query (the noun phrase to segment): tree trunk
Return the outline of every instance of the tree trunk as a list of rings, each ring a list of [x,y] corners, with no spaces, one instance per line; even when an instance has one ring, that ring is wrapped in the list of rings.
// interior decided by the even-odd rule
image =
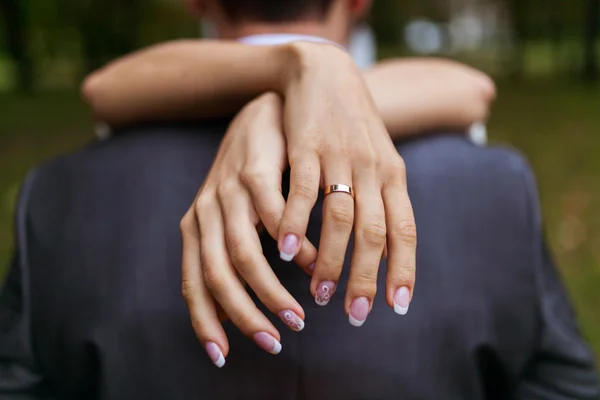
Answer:
[[[27,36],[27,27],[25,11],[23,7],[23,2],[19,0],[0,0],[0,14],[2,18],[8,51],[16,65],[17,85],[18,89],[25,92],[30,91],[33,87],[33,63],[28,50],[29,50]]]
[[[524,69],[525,59],[525,47],[527,36],[527,17],[526,9],[522,1],[523,0],[508,0],[509,13],[512,20],[513,46],[512,65],[510,75],[512,79],[519,80],[522,78]]]
[[[82,51],[84,59],[84,72],[88,73],[98,69],[113,59],[133,51],[136,49],[140,23],[140,3],[136,0],[120,1],[94,0],[89,2],[87,7],[81,11],[80,26],[80,33],[82,37]]]
[[[550,0],[546,0],[545,4],[549,12],[548,27],[548,32],[552,45],[553,59],[555,71],[562,67],[562,41],[564,29],[564,22],[561,13],[561,6],[563,5],[556,1]]]
[[[583,38],[584,56],[583,77],[587,80],[597,80],[599,76],[597,52],[597,41],[600,29],[600,0],[587,0],[587,5],[584,9],[584,33]]]

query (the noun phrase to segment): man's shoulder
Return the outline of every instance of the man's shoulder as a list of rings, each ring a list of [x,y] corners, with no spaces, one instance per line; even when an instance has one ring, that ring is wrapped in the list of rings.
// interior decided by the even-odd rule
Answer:
[[[32,169],[29,179],[34,180],[36,186],[48,181],[52,181],[57,179],[64,180],[70,177],[99,174],[106,176],[112,171],[119,171],[121,176],[133,172],[131,168],[141,164],[151,167],[157,167],[154,161],[159,162],[178,158],[183,162],[189,157],[190,153],[197,154],[201,157],[208,154],[220,144],[226,125],[226,121],[217,121],[202,123],[154,124],[136,126],[116,131],[114,136],[103,140],[95,140],[80,148],[69,153],[59,155],[43,162]]]
[[[540,225],[540,215],[537,185],[533,171],[525,156],[515,149],[505,146],[477,146],[462,136],[456,135],[434,136],[411,142],[398,147],[406,163],[409,191],[414,202],[422,202],[427,208],[442,207],[451,211],[456,218],[479,215],[494,224],[535,227]]]
[[[123,196],[135,197],[171,185],[189,186],[197,189],[203,178],[203,172],[208,171],[221,140],[224,130],[224,126],[212,125],[201,126],[195,125],[154,125],[152,126],[131,128],[107,140],[93,142],[75,151],[52,158],[34,167],[27,176],[22,186],[28,192],[27,209],[32,210],[55,210],[62,209],[69,204],[84,202],[92,203],[110,195],[111,200]],[[20,204],[25,199],[21,195]]]
[[[453,175],[466,179],[477,178],[497,178],[518,179],[526,175],[532,175],[531,168],[525,156],[516,149],[504,145],[482,146],[477,145],[461,135],[435,135],[420,140],[416,140],[399,146],[399,150],[407,163],[422,172],[435,176],[440,175],[444,176]]]
[[[505,190],[515,193],[527,193],[533,195],[538,192],[534,174],[530,165],[525,156],[516,149],[504,145],[490,146],[478,146],[462,136],[456,135],[440,136],[436,135],[402,145],[398,149],[406,162],[409,179],[417,186],[421,181],[430,184],[436,182],[441,184],[445,187],[452,186],[459,188],[480,189],[485,192],[496,193]]]

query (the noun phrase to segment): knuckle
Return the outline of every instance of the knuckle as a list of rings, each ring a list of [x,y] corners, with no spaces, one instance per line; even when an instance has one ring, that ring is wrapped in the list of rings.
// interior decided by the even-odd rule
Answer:
[[[301,179],[296,181],[294,185],[290,189],[290,195],[302,199],[308,203],[312,203],[316,202],[318,195],[317,190],[313,190],[313,186],[309,184],[308,179]]]
[[[342,270],[345,261],[343,256],[338,256],[330,255],[322,258],[318,272],[322,278],[322,280],[331,280],[335,281],[338,279],[328,279],[333,278]]]
[[[368,149],[366,150],[362,149],[357,151],[355,156],[353,158],[358,165],[362,168],[367,168],[372,169],[378,167],[380,163],[380,159],[378,155],[375,151]]]
[[[389,168],[391,176],[393,179],[397,179],[403,182],[406,180],[406,165],[404,161],[401,157],[397,157],[397,159],[391,163],[390,167]]]
[[[232,196],[236,196],[235,195],[237,192],[238,185],[236,181],[232,179],[227,179],[222,181],[219,185],[217,189],[217,193],[220,199],[225,198]]]
[[[395,178],[398,179],[404,178],[406,175],[406,165],[404,159],[397,153],[393,154],[393,155],[386,157],[380,159],[379,164],[382,170],[386,173],[388,178],[393,179]]]
[[[373,268],[371,269],[366,269],[355,273],[351,278],[352,291],[356,292],[360,295],[365,296],[369,298],[374,298],[376,294],[377,290],[377,282],[378,268]]]
[[[225,277],[222,271],[218,268],[204,267],[203,272],[204,281],[207,287],[211,292],[216,293],[220,293],[220,291],[224,289],[225,285]]]
[[[386,228],[385,223],[381,220],[379,220],[374,222],[370,225],[364,228],[360,232],[360,236],[366,245],[372,248],[381,248],[385,246],[386,240]]]
[[[243,240],[237,236],[233,236],[228,239],[227,246],[229,253],[230,258],[233,264],[236,268],[241,273],[246,270],[248,265],[252,262],[252,258],[251,254]]]
[[[236,313],[236,315],[231,318],[233,324],[239,328],[243,331],[250,331],[252,326],[254,325],[254,319],[252,316],[245,313]]]
[[[327,142],[323,140],[323,133],[320,129],[308,128],[304,130],[303,137],[307,139],[303,141],[295,143],[289,150],[288,155],[291,168],[296,165],[303,165],[313,156],[317,156],[327,150],[328,148]]]
[[[401,172],[405,172],[406,170],[406,165],[404,160],[399,154],[398,157],[396,157],[393,163],[394,168]]]
[[[329,213],[329,217],[338,229],[347,229],[352,227],[354,220],[353,209],[352,205],[342,203],[332,208]]]
[[[202,342],[204,338],[204,334],[205,326],[202,321],[203,320],[193,317],[191,319],[191,324],[194,332],[197,338]]]
[[[240,176],[240,180],[245,186],[259,190],[268,186],[270,179],[271,174],[269,170],[258,165],[248,165],[241,171]]]
[[[198,282],[193,281],[185,279],[183,279],[182,282],[181,292],[183,297],[186,301],[191,301],[196,298],[195,297],[197,293],[198,286],[199,286]]]
[[[351,149],[349,147],[339,144],[341,145],[332,145],[325,148],[323,152],[326,157],[330,159],[337,160],[347,160],[348,156],[351,152]]]
[[[415,223],[413,219],[405,219],[393,227],[392,233],[393,239],[397,240],[404,244],[412,246],[416,246],[417,242],[417,232]]]
[[[278,232],[282,217],[282,211],[275,206],[271,205],[264,205],[262,212],[262,219],[261,217],[263,223],[267,229],[273,236],[277,237]]]
[[[187,234],[193,230],[195,226],[195,219],[193,214],[189,212],[184,215],[180,222],[180,230],[182,234],[183,235]]]
[[[401,264],[395,268],[391,266],[388,267],[389,274],[389,278],[393,284],[398,285],[404,285],[413,286],[415,278],[416,268],[415,264]]]
[[[213,195],[212,197],[208,192],[202,192],[197,198],[194,204],[194,211],[195,211],[197,215],[202,215],[204,212],[204,210],[208,209],[212,203],[213,199]]]
[[[336,281],[339,279],[335,277],[340,275],[339,274],[343,268],[345,260],[345,254],[328,254],[324,256],[320,262],[319,273],[323,279],[327,278],[330,280]]]

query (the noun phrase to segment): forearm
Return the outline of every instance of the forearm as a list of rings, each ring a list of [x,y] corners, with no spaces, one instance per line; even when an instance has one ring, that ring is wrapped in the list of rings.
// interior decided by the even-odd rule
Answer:
[[[306,60],[299,56],[299,49],[326,50],[329,55],[338,50],[331,46],[315,45],[251,47],[235,43],[193,40],[161,44],[117,60],[88,78],[83,85],[83,95],[98,117],[112,125],[121,125],[151,119],[155,121],[186,118],[201,118],[234,114],[251,99],[267,91],[284,92],[286,83],[292,73],[301,70]],[[389,60],[365,72],[365,79],[386,126],[394,138],[436,128],[464,129],[471,124],[485,119],[495,92],[493,82],[483,73],[451,61],[428,59]],[[320,63],[323,68],[343,68],[328,57],[326,62],[311,56],[311,63]]]
[[[365,72],[365,79],[387,128],[394,139],[399,137],[439,128],[464,129],[476,122],[484,121],[488,115],[491,104],[495,97],[495,87],[493,81],[484,73],[453,61],[437,59],[403,59],[383,62]]]
[[[250,47],[235,43],[194,40],[174,42],[158,45],[119,59],[88,77],[82,87],[83,96],[98,118],[112,125],[122,125],[150,119],[159,120],[212,117],[231,114],[257,95],[268,91],[283,92],[286,78],[302,62],[291,46],[259,47]]]

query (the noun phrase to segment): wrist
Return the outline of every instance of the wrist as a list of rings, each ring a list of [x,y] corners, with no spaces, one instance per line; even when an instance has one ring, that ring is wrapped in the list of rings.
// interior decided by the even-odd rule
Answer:
[[[246,105],[245,109],[249,110],[253,113],[258,117],[263,113],[267,112],[272,114],[275,110],[278,114],[283,107],[283,102],[281,96],[276,92],[266,92],[256,98]]]
[[[335,75],[338,78],[348,72],[352,75],[359,75],[358,70],[348,53],[338,47],[328,44],[299,41],[280,46],[280,58],[282,61],[280,78],[277,92],[285,96],[290,90],[300,82],[307,79],[316,80],[318,76],[324,78]]]

